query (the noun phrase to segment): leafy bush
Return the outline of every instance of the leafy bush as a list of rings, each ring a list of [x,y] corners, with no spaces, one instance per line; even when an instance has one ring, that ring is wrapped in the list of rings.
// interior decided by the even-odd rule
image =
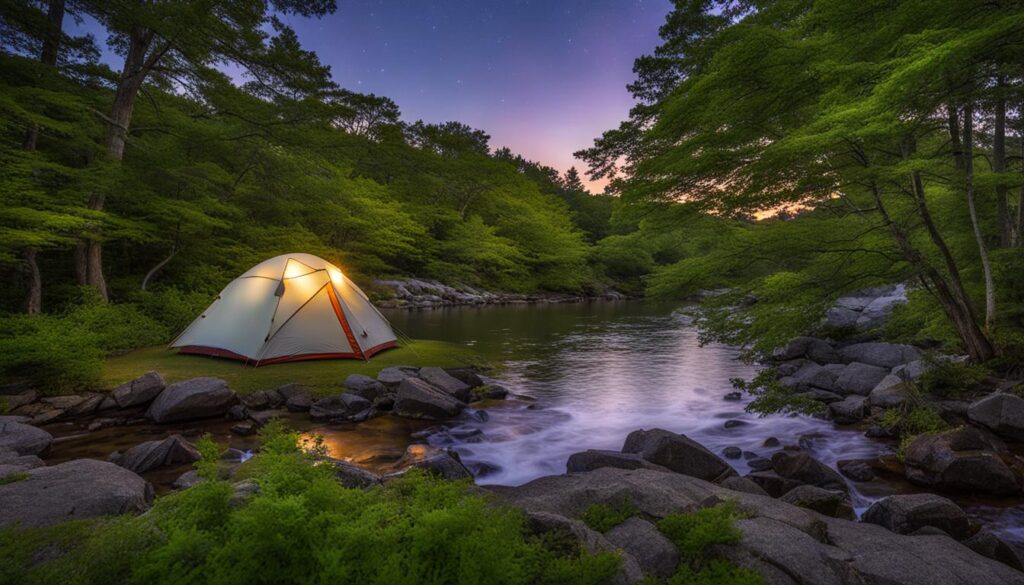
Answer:
[[[778,373],[773,367],[762,370],[751,380],[747,381],[737,378],[731,380],[732,385],[739,390],[748,392],[755,397],[746,407],[747,411],[764,416],[777,413],[787,413],[814,414],[825,410],[825,405],[806,393],[800,392],[793,388],[784,385],[777,379]]]
[[[988,367],[982,364],[960,363],[938,358],[927,353],[924,359],[927,369],[924,373],[916,382],[919,388],[925,393],[941,397],[959,397],[970,392],[971,388],[982,381],[991,373]]]
[[[318,465],[298,447],[295,435],[276,423],[264,427],[262,451],[253,459],[252,476],[261,490],[243,502],[234,502],[232,484],[209,479],[186,490],[159,498],[150,512],[142,516],[94,521],[72,549],[38,557],[34,550],[48,547],[52,537],[42,538],[38,531],[0,531],[0,556],[14,565],[1,569],[21,584],[52,583],[54,574],[67,585],[123,583],[158,584],[199,583],[215,585],[244,584],[365,583],[391,584],[504,583],[574,584],[587,585],[604,582],[618,570],[619,558],[611,553],[592,555],[548,549],[541,538],[527,535],[524,515],[516,509],[495,507],[484,497],[468,493],[466,483],[437,480],[415,471],[385,487],[366,490],[344,488],[335,479],[330,466]],[[212,455],[205,450],[201,470]]]
[[[693,512],[672,514],[659,521],[658,528],[679,550],[682,558],[679,571],[666,581],[666,585],[754,585],[763,584],[763,578],[752,570],[738,567],[726,560],[714,558],[708,551],[710,546],[737,543],[742,537],[742,532],[733,524],[738,515],[734,502],[727,502],[714,506],[700,509]]]
[[[637,515],[638,511],[631,501],[624,499],[618,506],[614,506],[607,504],[592,504],[585,509],[581,516],[581,520],[592,529],[602,533],[606,532],[632,516]]]

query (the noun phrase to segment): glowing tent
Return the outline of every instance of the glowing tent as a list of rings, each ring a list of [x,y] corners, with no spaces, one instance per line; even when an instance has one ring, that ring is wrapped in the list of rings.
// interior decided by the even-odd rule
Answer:
[[[170,344],[181,352],[224,357],[264,364],[313,359],[338,358],[368,359],[377,352],[397,345],[395,335],[386,319],[370,302],[364,293],[335,266],[316,256],[300,252],[274,257],[255,266],[227,285],[209,307]]]

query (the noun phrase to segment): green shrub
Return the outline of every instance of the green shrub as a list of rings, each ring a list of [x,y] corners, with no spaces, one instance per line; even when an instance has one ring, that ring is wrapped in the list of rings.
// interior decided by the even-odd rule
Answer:
[[[637,515],[638,511],[631,501],[624,499],[618,506],[614,506],[607,504],[593,504],[587,507],[581,515],[581,519],[587,526],[596,531],[604,533],[629,518],[633,516]]]
[[[737,378],[731,380],[734,387],[741,391],[745,391],[756,397],[746,407],[746,411],[763,416],[779,413],[797,413],[809,415],[825,411],[826,407],[823,403],[814,399],[811,395],[783,385],[777,378],[777,370],[773,368],[762,369],[752,380],[748,381]]]
[[[960,363],[938,358],[927,353],[924,359],[927,369],[924,373],[916,382],[919,388],[925,393],[941,397],[950,397],[954,398],[969,394],[972,388],[990,375],[991,371],[984,364]]]
[[[611,552],[593,555],[544,547],[544,538],[528,536],[524,515],[517,509],[496,507],[489,500],[469,492],[465,483],[443,481],[412,471],[402,479],[372,490],[348,489],[337,482],[328,466],[314,465],[311,457],[299,448],[295,435],[278,423],[264,426],[262,449],[253,460],[252,475],[261,490],[241,503],[233,502],[233,486],[228,482],[209,479],[188,489],[159,498],[149,514],[92,522],[90,532],[80,535],[73,549],[41,556],[34,551],[48,547],[51,539],[34,530],[0,533],[0,557],[14,564],[0,569],[20,583],[111,584],[169,584],[187,583],[219,585],[334,583],[422,584],[479,583],[596,585],[608,580],[619,568],[619,557]]]
[[[739,567],[727,561],[719,559],[712,559],[696,570],[685,565],[666,581],[666,585],[764,585],[764,579],[753,570]]]
[[[739,515],[734,503],[730,501],[691,512],[672,514],[658,522],[658,528],[681,552],[681,563],[677,573],[665,581],[665,585],[759,585],[764,583],[762,577],[752,570],[738,567],[726,560],[715,558],[707,552],[710,546],[737,543],[742,537],[742,532],[733,524]]]

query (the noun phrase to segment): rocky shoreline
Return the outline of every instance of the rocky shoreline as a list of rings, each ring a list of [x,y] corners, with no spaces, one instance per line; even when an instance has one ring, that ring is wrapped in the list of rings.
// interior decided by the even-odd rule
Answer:
[[[392,309],[396,308],[413,309],[470,306],[521,304],[570,303],[598,300],[626,300],[627,296],[611,289],[599,294],[581,295],[549,292],[533,293],[516,293],[486,290],[462,284],[449,285],[434,280],[410,278],[404,279],[376,280],[372,284],[373,290],[378,293],[374,301],[378,307]]]

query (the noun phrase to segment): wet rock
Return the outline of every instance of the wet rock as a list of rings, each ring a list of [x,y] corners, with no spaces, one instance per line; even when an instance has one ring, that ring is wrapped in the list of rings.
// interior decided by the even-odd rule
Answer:
[[[1000,456],[1007,448],[998,438],[983,430],[972,427],[964,427],[940,433],[922,435],[913,440],[905,450],[905,472],[908,479],[917,484],[943,489],[974,491],[980,493],[1011,494],[1020,492],[1020,484],[1016,475]]]
[[[278,418],[279,414],[278,412],[266,411],[261,411],[257,412],[250,412],[249,417],[256,427],[256,429],[265,425],[275,418]]]
[[[417,377],[418,368],[411,366],[394,366],[385,368],[378,372],[377,380],[386,386],[392,388],[397,388],[404,379]]]
[[[474,397],[482,399],[505,399],[509,394],[508,389],[503,386],[496,384],[490,384],[480,387],[474,388],[473,393]]]
[[[172,484],[172,488],[178,490],[190,488],[204,481],[195,470],[191,470],[184,473],[176,479]]]
[[[238,401],[235,393],[229,389],[225,381],[217,378],[209,377],[200,377],[169,385],[152,402],[146,414],[147,418],[159,423],[222,416]]]
[[[114,389],[111,395],[119,408],[128,408],[147,404],[153,400],[168,386],[162,376],[154,371],[150,371],[137,378],[126,383]]]
[[[451,376],[461,381],[472,388],[483,386],[487,384],[474,368],[468,367],[461,368],[445,368],[445,372]]]
[[[940,529],[957,540],[965,538],[970,533],[970,523],[966,514],[954,503],[946,498],[932,494],[891,495],[873,503],[863,515],[862,521],[882,526],[893,532],[900,534],[909,534],[923,527],[932,527]]]
[[[1024,560],[1018,550],[987,528],[983,528],[974,535],[963,541],[964,545],[978,554],[1002,563],[1019,571],[1024,571]]]
[[[727,401],[738,401],[742,399],[742,393],[738,391],[733,391],[735,392],[730,392],[724,395],[723,399]]]
[[[743,477],[734,476],[726,478],[718,483],[720,485],[731,490],[758,495],[768,496],[769,494],[756,483],[750,479]]]
[[[1024,441],[1024,399],[1012,394],[997,393],[985,397],[971,404],[967,412],[968,419],[974,424],[985,427],[1001,437],[1018,442]]]
[[[853,362],[846,366],[836,380],[836,387],[839,392],[849,394],[868,395],[879,382],[888,375],[889,369],[859,362]]]
[[[891,370],[897,366],[921,359],[921,353],[919,349],[909,345],[878,342],[869,342],[853,344],[842,348],[839,353],[844,362],[858,362]]]
[[[313,399],[304,393],[296,393],[287,398],[285,402],[285,408],[290,412],[308,412],[311,408],[313,404]]]
[[[394,408],[394,414],[402,417],[435,420],[447,419],[459,414],[465,408],[465,404],[426,382],[417,378],[407,377],[399,383]]]
[[[225,416],[228,420],[239,421],[244,420],[248,418],[248,408],[242,404],[236,404],[230,408],[229,408]]]
[[[818,389],[811,389],[811,395],[813,399],[826,404],[831,404],[831,403],[840,401],[845,397],[842,395],[834,392]]]
[[[771,469],[771,463],[770,459],[760,458],[748,460],[748,465],[752,470],[757,471],[763,471]]]
[[[625,469],[649,468],[654,469],[666,469],[643,459],[640,455],[632,453],[624,453],[607,450],[588,450],[570,455],[566,465],[568,473],[581,472],[588,472],[603,467],[611,467]]]
[[[781,348],[776,349],[773,353],[773,358],[779,361],[786,361],[805,357],[822,364],[838,361],[839,357],[828,341],[811,337],[797,337]]]
[[[368,488],[381,484],[381,477],[355,464],[343,460],[328,458],[325,463],[332,467],[336,479],[344,486],[350,488]]]
[[[153,496],[152,486],[135,473],[111,463],[88,459],[79,459],[51,466],[41,467],[27,471],[25,479],[0,486],[0,526],[19,524],[26,527],[50,525],[70,520],[140,512],[148,508]]]
[[[9,449],[21,455],[40,455],[46,453],[53,441],[53,437],[47,432],[34,426],[13,421],[9,417],[7,421],[0,420],[0,449]]]
[[[909,394],[902,379],[895,375],[890,374],[884,377],[872,390],[869,396],[869,402],[871,406],[883,408],[894,408],[902,405],[908,400]]]
[[[234,448],[229,448],[220,454],[220,460],[223,461],[233,463],[240,463],[247,458],[247,452]]]
[[[784,450],[774,453],[771,460],[773,469],[780,477],[827,489],[848,491],[848,486],[840,474],[823,463],[815,459],[805,452]]]
[[[610,543],[629,554],[637,563],[644,574],[660,578],[668,578],[676,572],[680,559],[680,555],[674,544],[663,535],[654,524],[641,518],[631,517],[606,532],[604,536]]]
[[[357,374],[352,374],[347,377],[343,384],[348,393],[361,397],[371,402],[387,394],[387,389],[381,382],[374,378],[365,375]]]
[[[742,451],[739,447],[733,446],[728,446],[723,449],[723,455],[728,459],[739,459],[742,455]]]
[[[801,485],[790,490],[781,496],[780,500],[802,508],[810,509],[827,516],[852,520],[856,517],[848,495],[844,491],[829,490],[809,485]]]
[[[778,438],[774,437],[768,437],[763,441],[762,446],[770,448],[779,447],[781,444]]]
[[[789,361],[779,364],[776,369],[780,377],[784,377],[791,376],[797,372],[806,362],[806,360],[800,359]]]
[[[129,449],[117,460],[117,464],[124,468],[140,474],[160,467],[194,462],[200,459],[201,455],[197,449],[178,435],[173,435],[165,439],[144,442]]]
[[[710,481],[720,480],[737,473],[727,463],[700,444],[685,436],[661,429],[632,431],[627,437],[622,449],[622,453],[636,453],[649,462],[665,467],[676,472]]]
[[[799,481],[782,477],[773,471],[770,470],[752,471],[745,477],[757,485],[771,497],[778,498],[790,491],[805,484]]]
[[[867,414],[867,397],[856,395],[850,395],[840,401],[829,404],[829,411],[835,423],[842,425],[853,424],[862,420]]]
[[[313,403],[309,411],[311,418],[315,421],[337,422],[342,421],[361,421],[367,419],[372,412],[372,405],[370,401],[363,397],[352,394],[342,394],[340,395],[323,398]]]
[[[413,467],[425,470],[446,480],[472,479],[472,474],[461,462],[458,456],[454,451],[426,445],[410,445],[394,467],[400,470],[399,475],[406,469]],[[387,474],[390,479],[395,474]]]
[[[870,465],[864,460],[841,460],[837,462],[837,467],[840,473],[846,477],[855,481],[864,482],[874,480],[876,476],[874,471]]]
[[[743,420],[733,419],[729,419],[731,420],[726,420],[724,424],[724,428],[729,429],[746,426],[750,424],[749,422]]]
[[[809,390],[815,388],[832,391],[837,379],[836,374],[829,369],[817,364],[813,362],[808,362],[792,375],[787,384],[801,390]]]
[[[258,429],[257,425],[251,422],[241,422],[230,427],[229,432],[239,436],[249,436],[257,434]]]
[[[469,402],[470,398],[470,386],[450,375],[446,371],[441,368],[435,367],[424,367],[419,370],[418,374],[421,379],[440,389],[449,395],[463,402]]]

